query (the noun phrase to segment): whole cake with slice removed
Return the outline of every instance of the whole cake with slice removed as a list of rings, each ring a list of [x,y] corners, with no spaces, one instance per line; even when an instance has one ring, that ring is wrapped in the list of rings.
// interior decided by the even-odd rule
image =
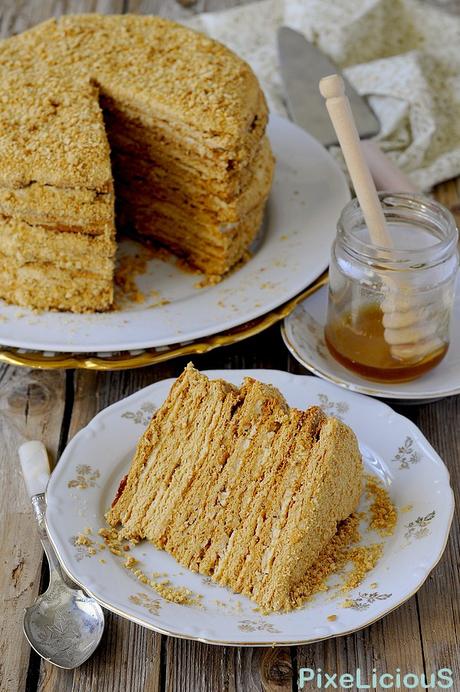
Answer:
[[[268,385],[247,377],[240,389],[222,380],[210,380],[189,364],[173,385],[165,402],[154,415],[137,448],[129,473],[122,481],[107,518],[112,527],[120,526],[120,537],[133,540],[147,539],[158,548],[168,551],[183,565],[251,598],[265,611],[289,610],[300,605],[309,594],[309,573],[337,533],[339,525],[356,510],[362,487],[362,462],[354,432],[340,420],[328,417],[316,406],[303,411],[289,407],[279,391]]]
[[[259,229],[273,174],[273,158],[266,135],[267,107],[256,78],[249,66],[224,46],[203,35],[160,17],[81,15],[53,19],[0,44],[0,298],[27,307],[83,312],[107,310],[112,306],[115,257],[115,228],[135,237],[161,243],[207,274],[219,278],[241,259]]]

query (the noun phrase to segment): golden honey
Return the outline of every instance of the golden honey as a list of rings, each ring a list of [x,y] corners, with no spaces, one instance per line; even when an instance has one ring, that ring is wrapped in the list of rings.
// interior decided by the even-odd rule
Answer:
[[[424,374],[437,365],[444,357],[449,347],[445,342],[433,352],[426,354],[423,358],[412,361],[401,361],[392,356],[391,349],[384,337],[384,330],[382,322],[383,314],[379,305],[375,303],[365,305],[361,305],[357,311],[348,310],[342,314],[331,316],[325,328],[325,341],[332,356],[346,368],[366,378],[381,382],[403,382],[412,380]]]

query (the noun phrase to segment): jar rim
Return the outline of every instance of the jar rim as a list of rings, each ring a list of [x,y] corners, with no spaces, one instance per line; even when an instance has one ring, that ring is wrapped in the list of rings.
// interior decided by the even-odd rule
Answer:
[[[419,248],[407,247],[390,248],[373,244],[354,235],[352,229],[362,228],[365,223],[362,211],[357,198],[350,200],[342,211],[337,224],[337,236],[342,242],[348,252],[362,261],[381,264],[390,268],[402,268],[406,266],[433,265],[443,261],[455,253],[458,240],[458,231],[454,217],[448,209],[438,202],[421,193],[412,193],[390,192],[378,192],[384,214],[387,217],[400,211],[412,215],[411,221],[415,226],[418,220],[435,226],[443,237],[434,237],[434,243]]]

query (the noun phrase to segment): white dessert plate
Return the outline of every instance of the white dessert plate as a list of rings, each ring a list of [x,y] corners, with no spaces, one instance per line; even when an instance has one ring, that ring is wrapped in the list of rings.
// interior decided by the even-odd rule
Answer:
[[[173,379],[158,382],[103,410],[68,445],[51,477],[47,491],[47,526],[50,538],[65,569],[71,577],[108,609],[146,627],[165,634],[217,644],[248,646],[284,645],[306,643],[353,632],[370,624],[401,604],[418,590],[442,555],[448,536],[454,505],[448,472],[442,461],[415,425],[380,402],[342,390],[316,378],[269,370],[219,370],[206,373],[211,377],[223,377],[237,385],[248,375],[278,387],[291,405],[303,408],[313,404],[320,404],[326,412],[340,417],[356,431],[368,473],[375,474],[386,487],[400,512],[394,535],[384,539],[372,532],[363,533],[362,544],[384,542],[383,556],[359,587],[345,594],[336,588],[316,595],[302,608],[290,613],[265,616],[256,611],[254,603],[182,567],[168,554],[143,541],[121,558],[105,550],[90,556],[87,547],[75,544],[76,537],[89,527],[92,531],[91,540],[101,540],[97,533],[122,477],[127,472],[138,439],[154,411],[165,399]],[[179,605],[165,600],[149,586],[142,583],[122,564],[127,554],[138,558],[141,572],[166,574],[173,586],[185,586],[201,597],[201,605]]]
[[[431,371],[411,382],[401,383],[374,383],[346,369],[333,358],[325,343],[323,333],[326,318],[328,287],[324,286],[297,306],[289,316],[285,318],[281,330],[284,341],[291,354],[305,367],[320,377],[330,381],[346,389],[372,396],[409,402],[419,402],[439,399],[460,393],[460,282],[458,280],[451,324],[450,347],[443,361]]]
[[[235,327],[264,314],[293,297],[317,278],[328,265],[331,242],[334,238],[337,218],[350,196],[347,183],[337,164],[320,144],[303,130],[281,117],[273,115],[270,120],[268,132],[277,161],[275,176],[261,235],[251,259],[216,285],[198,286],[203,275],[184,271],[173,258],[169,261],[150,259],[146,272],[137,278],[137,285],[145,298],[143,303],[125,300],[121,308],[113,312],[87,315],[52,312],[37,313],[0,302],[0,344],[22,348],[61,352],[93,352],[116,351],[163,346],[203,337]],[[140,247],[131,241],[124,241],[119,246],[118,255],[134,254]]]

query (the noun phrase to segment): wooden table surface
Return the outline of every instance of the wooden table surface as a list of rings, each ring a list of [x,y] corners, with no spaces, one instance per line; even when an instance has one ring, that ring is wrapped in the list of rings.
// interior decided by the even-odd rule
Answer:
[[[47,577],[30,507],[17,462],[17,446],[26,439],[42,439],[56,460],[70,439],[101,409],[151,383],[180,373],[186,361],[178,359],[146,369],[114,373],[99,373],[84,371],[42,371],[6,366],[0,367],[0,422],[2,443],[0,450],[0,589],[2,609],[0,624],[0,692],[33,691],[155,692],[160,689],[177,692],[206,692],[267,690],[281,692],[297,689],[297,671],[302,665],[340,674],[361,669],[367,678],[375,667],[381,672],[394,672],[396,668],[421,675],[447,666],[454,671],[454,689],[460,690],[460,639],[459,518],[456,514],[445,555],[416,596],[382,620],[353,635],[302,647],[264,649],[215,647],[155,634],[108,612],[106,630],[98,651],[85,665],[73,672],[63,671],[41,661],[29,647],[22,633],[22,612],[46,586]],[[0,36],[19,32],[52,15],[88,11],[156,13],[179,18],[201,11],[239,4],[233,0],[182,0],[181,4],[173,0],[2,0],[0,7]],[[419,426],[449,467],[456,497],[460,488],[460,396],[433,403],[397,409]],[[306,372],[287,353],[280,336],[278,325],[263,334],[243,342],[193,359],[198,368],[274,368],[299,373]],[[460,211],[460,180],[444,183],[436,189],[437,198]],[[458,0],[449,0],[449,10],[458,10]]]

